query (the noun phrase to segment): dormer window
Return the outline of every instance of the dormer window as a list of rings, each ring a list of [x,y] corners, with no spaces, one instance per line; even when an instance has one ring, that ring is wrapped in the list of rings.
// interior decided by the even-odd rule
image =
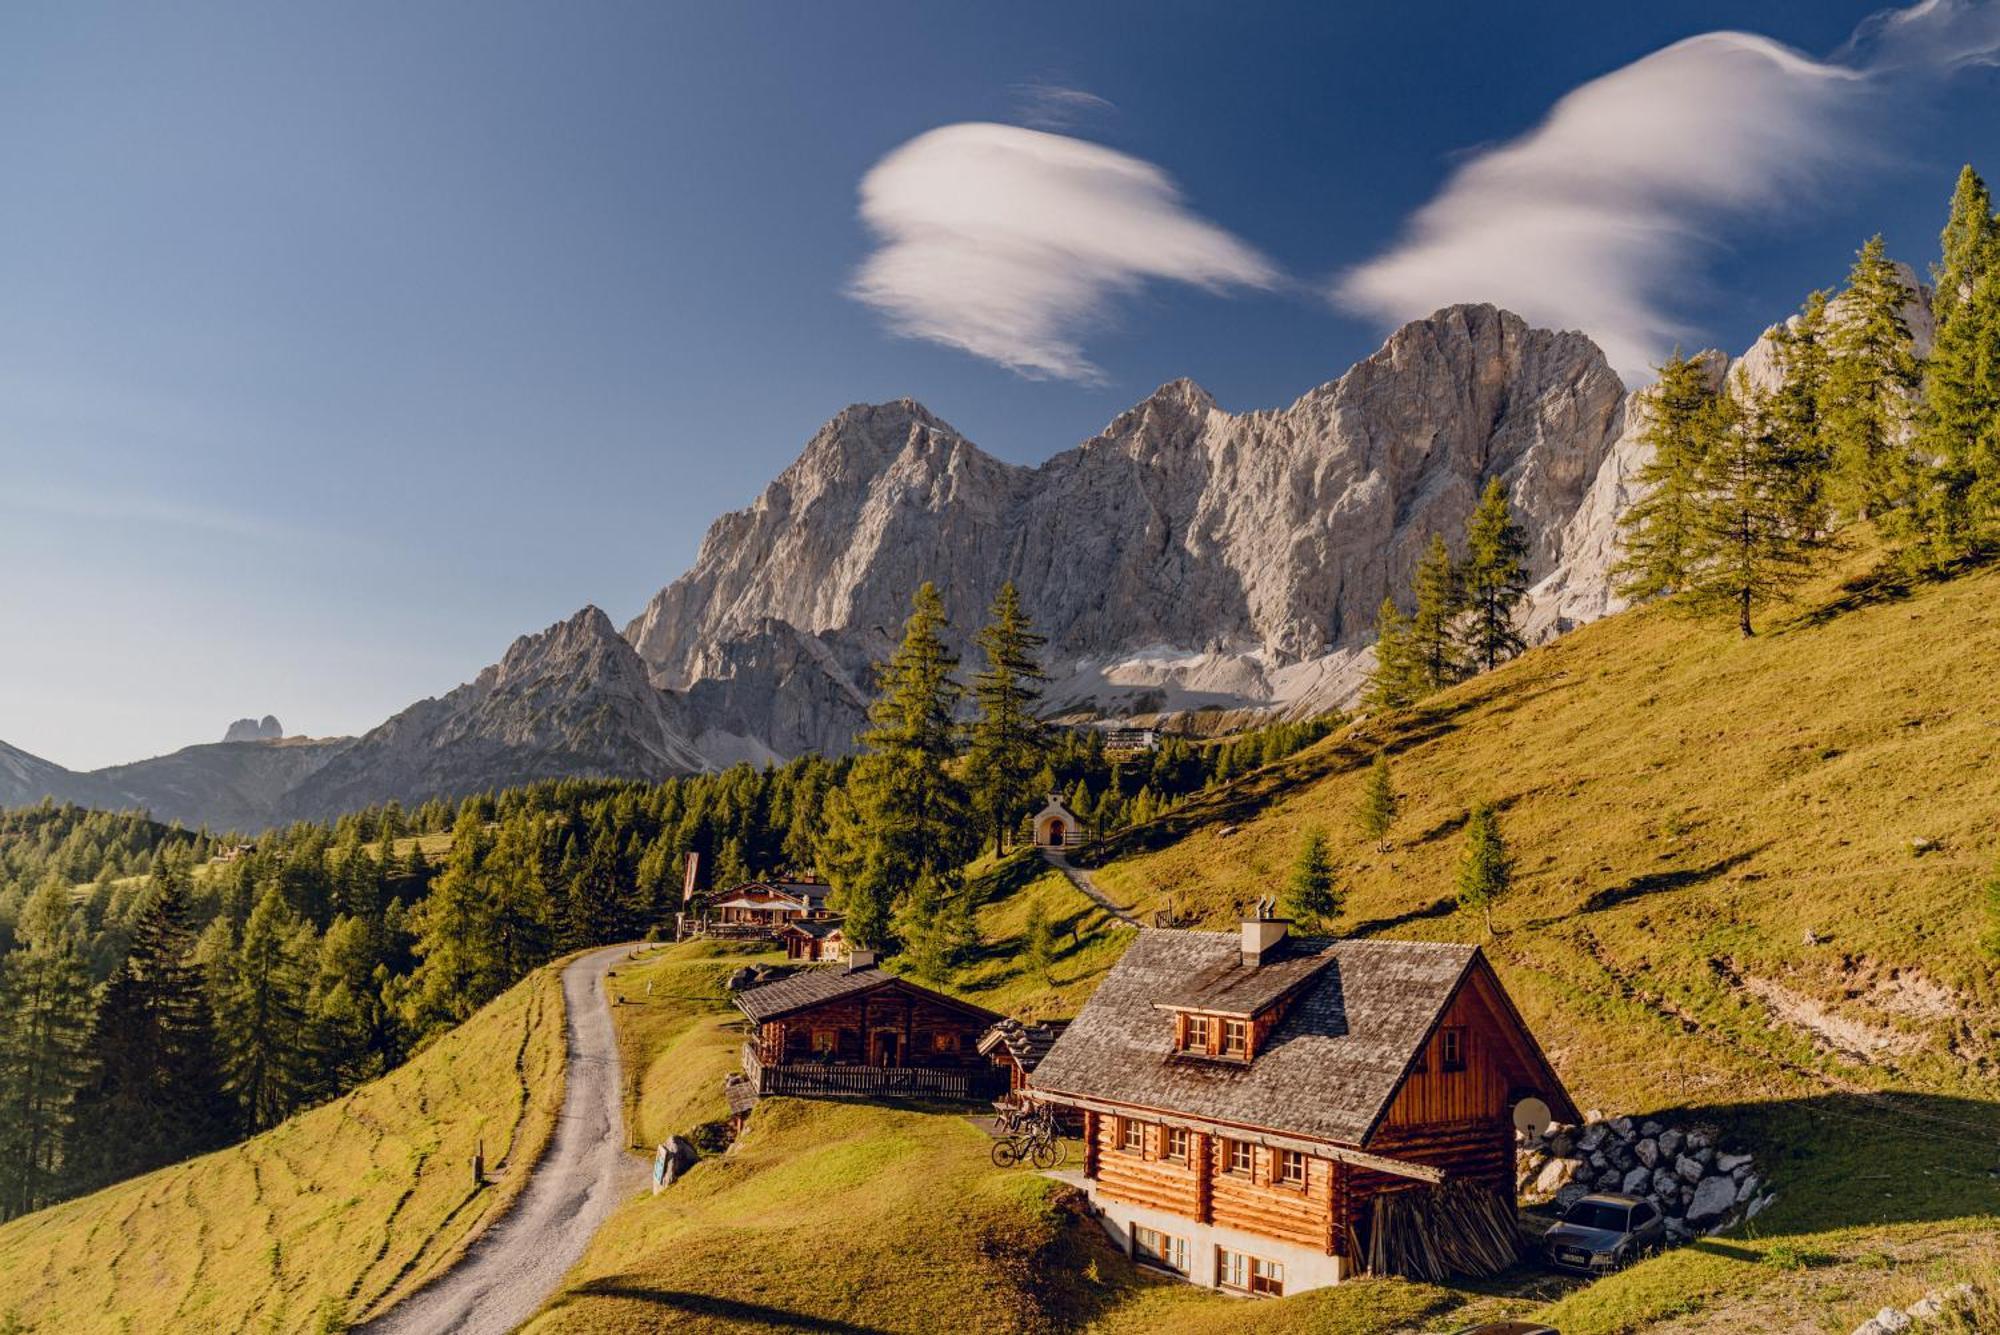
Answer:
[[[1249,1027],[1247,1021],[1231,1019],[1223,1021],[1222,1042],[1222,1054],[1230,1057],[1243,1058],[1248,1056]]]
[[[1186,1022],[1186,1040],[1183,1050],[1205,1053],[1211,1050],[1211,1038],[1213,1022],[1210,1017],[1201,1015],[1188,1016]]]

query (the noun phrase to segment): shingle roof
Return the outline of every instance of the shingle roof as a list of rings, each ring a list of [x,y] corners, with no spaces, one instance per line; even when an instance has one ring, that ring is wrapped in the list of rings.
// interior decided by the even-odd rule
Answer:
[[[980,1039],[976,1049],[982,1055],[990,1055],[1003,1046],[1023,1071],[1032,1072],[1068,1025],[1068,1021],[1058,1020],[1027,1024],[1009,1017],[993,1025]]]
[[[1257,964],[1246,963],[1240,949],[1230,951],[1181,980],[1153,1003],[1157,1006],[1251,1017],[1293,990],[1304,985],[1333,961],[1330,943],[1305,937],[1284,941]]]
[[[833,933],[842,931],[844,920],[841,916],[819,919],[797,919],[787,923],[783,931],[791,932],[795,931],[817,938],[825,938]]]
[[[1328,958],[1248,1065],[1179,1056],[1173,1052],[1173,1026],[1156,1004],[1188,993],[1193,980],[1226,975],[1232,962],[1241,968],[1239,934],[1144,929],[1029,1078],[1034,1090],[1098,1099],[1359,1147],[1399,1086],[1406,1067],[1479,954],[1475,947],[1437,943],[1359,940],[1293,942],[1294,959],[1321,951]]]
[[[816,967],[778,981],[742,991],[735,996],[736,1005],[753,1021],[760,1023],[822,1004],[892,984],[992,1021],[1001,1018],[991,1011],[926,989],[876,967],[854,970],[840,967]]]

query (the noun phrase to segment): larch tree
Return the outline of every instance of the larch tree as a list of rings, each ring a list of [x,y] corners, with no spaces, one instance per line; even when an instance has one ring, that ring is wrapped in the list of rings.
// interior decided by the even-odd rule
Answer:
[[[1913,485],[1909,429],[1919,382],[1919,369],[1903,309],[1910,296],[1879,235],[1866,242],[1850,272],[1848,288],[1829,308],[1828,367],[1821,418],[1833,462],[1836,504],[1842,517],[1879,519],[1908,500]]]
[[[963,784],[956,772],[958,733],[956,710],[964,691],[953,675],[959,663],[942,638],[947,624],[941,599],[932,583],[925,582],[915,594],[901,645],[878,673],[878,696],[868,711],[871,726],[858,737],[864,753],[853,765],[839,802],[828,798],[828,824],[820,860],[846,918],[848,939],[865,946],[893,945],[897,904],[928,874],[942,901],[963,895],[962,866],[977,850],[979,839]]]
[[[1426,692],[1435,692],[1460,680],[1464,674],[1464,661],[1455,630],[1455,622],[1464,609],[1463,583],[1460,569],[1441,536],[1434,534],[1414,576],[1415,610],[1410,620],[1409,637],[1410,649]]]
[[[1421,665],[1417,659],[1412,642],[1410,620],[1397,607],[1393,598],[1386,596],[1378,612],[1376,641],[1374,646],[1375,664],[1364,689],[1363,704],[1372,711],[1382,712],[1405,708],[1417,702],[1424,695]]]
[[[238,1100],[246,1127],[255,1132],[274,1126],[302,1104],[317,1074],[307,1031],[307,1005],[311,980],[298,929],[299,925],[275,885],[264,893],[246,922],[228,988],[216,1013],[227,1090]]]
[[[1718,394],[1707,358],[1686,358],[1677,350],[1659,369],[1659,381],[1636,397],[1632,408],[1646,417],[1641,438],[1651,455],[1634,476],[1639,497],[1619,518],[1623,555],[1613,572],[1623,595],[1636,601],[1672,595],[1685,587],[1692,567],[1696,502],[1708,439],[1711,408]]]
[[[1052,982],[1055,947],[1053,932],[1041,901],[1037,900],[1030,903],[1024,927],[1022,952],[1024,969],[1045,985]]]
[[[1480,914],[1489,938],[1493,935],[1492,912],[1494,906],[1511,889],[1514,863],[1501,831],[1496,811],[1490,804],[1482,803],[1472,809],[1466,827],[1466,840],[1457,876],[1457,902],[1462,909]]]
[[[1386,752],[1378,751],[1370,768],[1356,811],[1357,824],[1366,838],[1373,842],[1378,852],[1388,852],[1388,836],[1398,814],[1398,802],[1394,791],[1390,763]]]
[[[1038,656],[1047,639],[1034,630],[1012,581],[1004,584],[976,641],[986,663],[974,678],[972,692],[979,713],[971,727],[966,765],[974,810],[994,840],[996,852],[1005,852],[1008,834],[1035,796],[1033,782],[1044,764],[1045,734],[1036,713],[1040,684],[1046,681]]]
[[[1694,539],[1696,558],[1683,595],[1689,609],[1698,613],[1720,611],[1734,618],[1743,637],[1753,635],[1752,611],[1787,594],[1814,569],[1821,544],[1818,527],[1804,515],[1800,492],[1809,485],[1808,471],[1771,409],[1770,396],[1754,388],[1740,372],[1730,392],[1718,398],[1710,410],[1714,418],[1703,463]]]
[[[1490,478],[1479,502],[1468,521],[1462,579],[1467,617],[1463,632],[1470,657],[1486,671],[1522,651],[1525,643],[1515,619],[1528,587],[1527,558],[1528,544],[1525,532],[1513,518],[1503,484],[1497,477]]]
[[[15,927],[16,948],[0,959],[0,1009],[8,1018],[0,1028],[0,1219],[19,1216],[56,1200],[80,1070],[84,1069],[91,1014],[89,975],[70,925],[71,907],[68,886],[52,877],[28,900]]]

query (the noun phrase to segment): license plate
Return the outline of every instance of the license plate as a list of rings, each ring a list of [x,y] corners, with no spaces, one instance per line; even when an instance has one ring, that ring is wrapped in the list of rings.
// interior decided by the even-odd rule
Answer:
[[[1569,1248],[1557,1248],[1557,1258],[1561,1263],[1580,1266],[1588,1264],[1589,1256],[1585,1251]]]

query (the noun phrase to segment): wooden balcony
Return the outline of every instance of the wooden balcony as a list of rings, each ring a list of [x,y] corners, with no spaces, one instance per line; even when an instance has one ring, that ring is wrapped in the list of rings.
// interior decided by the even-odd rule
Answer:
[[[817,1063],[767,1064],[759,1059],[754,1043],[743,1044],[741,1065],[760,1095],[787,1095],[809,1097],[893,1097],[968,1101],[989,1099],[1004,1083],[1004,1076],[997,1072],[921,1067],[890,1067]]]

